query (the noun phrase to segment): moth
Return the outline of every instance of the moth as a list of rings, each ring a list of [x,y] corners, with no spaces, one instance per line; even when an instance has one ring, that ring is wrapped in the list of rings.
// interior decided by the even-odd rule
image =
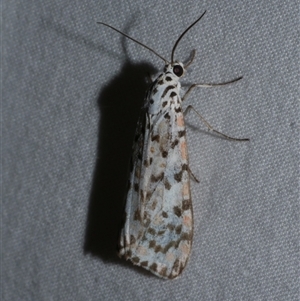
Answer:
[[[190,188],[190,178],[197,180],[193,175],[189,167],[184,114],[190,109],[196,110],[189,105],[184,113],[182,106],[182,102],[195,87],[209,87],[229,84],[238,81],[241,77],[225,83],[217,84],[193,84],[182,98],[180,80],[184,75],[188,66],[192,63],[195,55],[194,49],[189,63],[185,65],[181,62],[174,60],[174,53],[179,42],[189,29],[193,27],[204,15],[206,11],[180,35],[173,47],[170,62],[147,46],[109,25],[101,22],[97,23],[107,26],[151,51],[165,62],[164,70],[151,84],[144,101],[137,127],[134,141],[128,192],[126,202],[124,224],[120,234],[118,255],[130,261],[135,265],[140,266],[165,279],[173,279],[179,276],[185,267],[189,258],[192,246],[193,232],[193,213]],[[210,130],[233,140],[244,141],[249,139],[239,139],[230,137],[215,130],[208,123],[199,113],[195,111]]]

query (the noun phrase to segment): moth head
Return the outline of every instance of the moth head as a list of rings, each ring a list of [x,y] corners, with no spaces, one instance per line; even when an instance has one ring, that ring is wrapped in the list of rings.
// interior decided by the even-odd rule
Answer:
[[[164,72],[170,72],[179,78],[183,76],[185,74],[186,70],[183,64],[183,63],[176,61],[172,63],[170,63],[165,65]]]

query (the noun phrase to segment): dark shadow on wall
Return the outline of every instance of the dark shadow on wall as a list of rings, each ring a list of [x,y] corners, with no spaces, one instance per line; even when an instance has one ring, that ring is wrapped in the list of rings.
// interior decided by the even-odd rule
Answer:
[[[100,258],[105,261],[119,261],[116,252],[117,243],[121,224],[129,174],[129,165],[135,129],[140,111],[148,85],[145,80],[147,75],[154,72],[153,67],[146,63],[133,64],[131,63],[125,63],[120,72],[100,93],[98,100],[100,115],[97,157],[89,203],[84,249],[85,253],[89,253]]]

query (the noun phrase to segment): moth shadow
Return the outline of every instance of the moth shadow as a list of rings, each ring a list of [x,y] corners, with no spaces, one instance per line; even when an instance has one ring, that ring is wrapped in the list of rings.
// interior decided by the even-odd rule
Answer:
[[[95,167],[87,217],[84,247],[84,252],[99,257],[105,261],[119,261],[116,252],[117,243],[124,209],[127,186],[129,175],[129,166],[135,129],[146,91],[148,85],[145,80],[147,76],[155,71],[151,65],[147,63],[134,64],[128,61],[121,69],[121,72],[117,75],[100,91],[98,99],[98,105],[100,113],[97,155],[97,159]],[[122,261],[126,265],[126,261]]]

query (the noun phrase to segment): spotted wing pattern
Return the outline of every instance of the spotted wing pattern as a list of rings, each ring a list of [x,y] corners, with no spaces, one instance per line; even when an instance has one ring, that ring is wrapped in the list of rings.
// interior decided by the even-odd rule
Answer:
[[[189,171],[184,120],[181,105],[179,78],[172,72],[172,66],[167,65],[164,72],[155,80],[147,94],[145,105],[145,112],[140,119],[138,124],[133,151],[130,180],[125,209],[125,218],[119,241],[119,256],[126,258],[136,265],[142,266],[162,278],[172,279],[178,276],[186,265],[191,249],[193,232],[192,207],[189,182]]]

